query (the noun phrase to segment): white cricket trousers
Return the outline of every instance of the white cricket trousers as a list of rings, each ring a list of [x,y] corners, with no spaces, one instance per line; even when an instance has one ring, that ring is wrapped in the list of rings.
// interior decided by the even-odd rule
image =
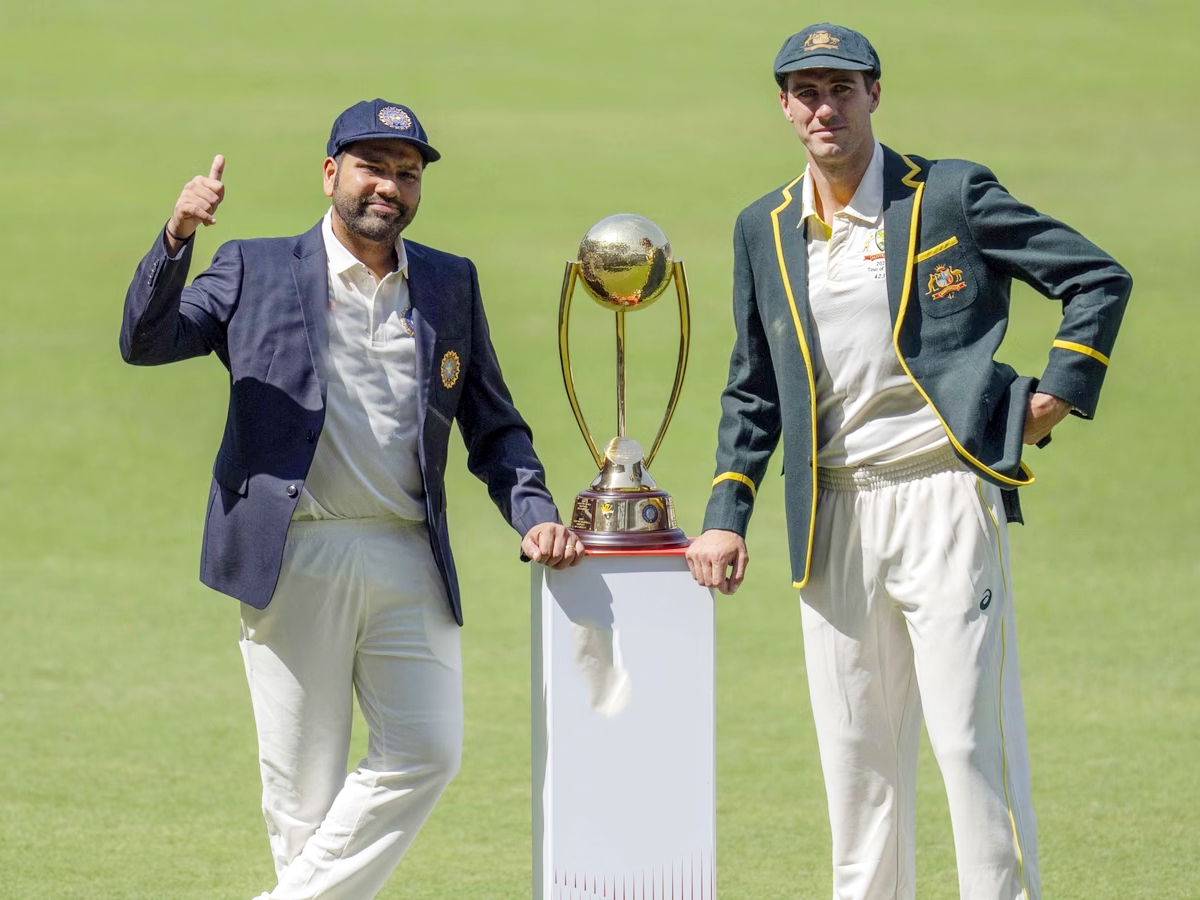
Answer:
[[[915,896],[915,786],[922,710],[949,802],[962,900],[1038,900],[1040,894],[1025,726],[1020,687],[1005,515],[999,490],[964,468],[948,446],[888,466],[820,470],[812,580],[800,591],[806,665],[831,821],[834,900],[912,900]]]
[[[392,519],[293,521],[288,533],[281,575],[270,604],[264,611],[242,604],[241,644],[258,735],[264,811],[278,883],[262,900],[366,900],[375,896],[400,860],[460,765],[463,726],[460,639],[432,553],[425,524]],[[367,757],[347,776],[354,692],[369,729]]]

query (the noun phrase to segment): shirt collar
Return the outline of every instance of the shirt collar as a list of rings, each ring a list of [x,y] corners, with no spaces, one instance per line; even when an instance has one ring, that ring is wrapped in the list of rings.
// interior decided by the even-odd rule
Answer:
[[[882,211],[883,197],[883,151],[880,143],[875,141],[872,159],[853,197],[843,212],[869,224],[875,222]]]
[[[336,236],[332,228],[332,207],[322,219],[322,234],[330,271],[338,275],[343,275],[356,266],[365,266]],[[399,271],[404,278],[408,277],[408,263],[405,245],[401,236],[396,237],[397,266],[395,271]]]
[[[846,215],[870,224],[877,221],[882,211],[883,197],[883,149],[879,142],[875,140],[872,158],[849,204],[836,215]],[[815,189],[806,167],[802,187],[802,210],[801,223],[812,217],[820,221],[815,208]]]

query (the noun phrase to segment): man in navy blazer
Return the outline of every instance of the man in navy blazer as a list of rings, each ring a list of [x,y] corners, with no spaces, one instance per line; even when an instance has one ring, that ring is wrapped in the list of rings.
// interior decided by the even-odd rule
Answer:
[[[418,210],[423,169],[439,158],[411,108],[377,99],[348,108],[332,126],[323,184],[333,206],[321,222],[299,237],[233,241],[220,247],[209,268],[185,286],[196,227],[211,224],[224,194],[222,157],[184,188],[170,220],[138,267],[127,294],[119,346],[126,362],[152,366],[215,352],[230,374],[230,402],[224,436],[214,465],[201,559],[201,581],[242,601],[242,647],[258,727],[264,810],[278,877],[272,899],[371,897],[381,888],[458,767],[461,750],[460,595],[448,536],[444,475],[451,422],[457,421],[467,449],[469,469],[485,482],[502,515],[521,535],[524,556],[561,568],[581,560],[584,548],[560,522],[527,426],[513,405],[489,337],[475,266],[468,260],[399,238]],[[347,777],[352,687],[371,729],[368,757]]]

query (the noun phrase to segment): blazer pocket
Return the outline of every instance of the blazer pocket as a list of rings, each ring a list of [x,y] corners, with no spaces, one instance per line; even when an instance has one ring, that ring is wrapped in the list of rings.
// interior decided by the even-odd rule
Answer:
[[[917,254],[914,261],[918,263],[922,262],[955,246],[959,243],[956,236],[951,236],[950,238],[928,249]]]
[[[965,309],[973,304],[977,295],[976,279],[964,252],[956,247],[957,241],[952,239],[918,256],[916,289],[919,293],[922,314],[933,317],[944,317]]]
[[[247,496],[248,490],[249,472],[247,468],[234,462],[221,451],[216,458],[213,470],[213,478],[220,486],[229,491],[243,497]]]
[[[452,420],[434,406],[430,405],[429,410],[430,414],[434,420],[442,426],[447,432],[452,426]]]

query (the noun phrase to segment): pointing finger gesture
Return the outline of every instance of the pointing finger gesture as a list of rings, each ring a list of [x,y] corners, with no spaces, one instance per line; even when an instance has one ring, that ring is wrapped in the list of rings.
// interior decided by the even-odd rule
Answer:
[[[179,248],[196,230],[200,224],[208,226],[216,223],[215,212],[224,198],[225,188],[222,179],[225,163],[224,155],[219,154],[214,157],[208,176],[197,175],[185,185],[176,203],[167,227],[167,241],[172,253],[177,252]]]

